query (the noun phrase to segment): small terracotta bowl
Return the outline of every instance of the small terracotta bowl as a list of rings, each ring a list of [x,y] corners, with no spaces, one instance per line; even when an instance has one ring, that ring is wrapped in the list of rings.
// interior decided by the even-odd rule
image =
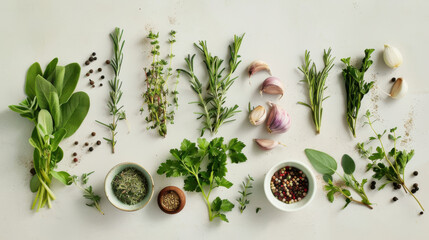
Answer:
[[[174,186],[167,186],[160,191],[158,195],[158,205],[160,209],[164,212],[168,214],[175,214],[180,212],[184,207],[186,203],[186,197],[183,191],[180,189]],[[166,195],[173,193],[171,194],[176,194],[179,198],[179,203],[177,208],[173,209],[169,209],[164,205],[163,200]]]

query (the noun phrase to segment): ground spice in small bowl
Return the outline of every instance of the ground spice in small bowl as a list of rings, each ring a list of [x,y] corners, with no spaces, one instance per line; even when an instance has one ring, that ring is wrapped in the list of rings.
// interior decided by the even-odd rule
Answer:
[[[165,193],[161,199],[161,203],[164,208],[169,211],[173,211],[177,209],[180,205],[180,200],[179,196],[176,192],[172,191],[168,191],[166,194]]]
[[[297,202],[303,199],[307,195],[309,187],[309,183],[308,179],[304,173],[300,169],[293,167],[287,166],[282,168],[275,172],[271,179],[270,185],[271,191],[275,197],[280,201],[288,204]]]
[[[174,186],[167,186],[160,191],[158,195],[158,205],[162,211],[168,214],[175,214],[180,212],[184,207],[186,203],[186,197],[183,191],[180,189]]]

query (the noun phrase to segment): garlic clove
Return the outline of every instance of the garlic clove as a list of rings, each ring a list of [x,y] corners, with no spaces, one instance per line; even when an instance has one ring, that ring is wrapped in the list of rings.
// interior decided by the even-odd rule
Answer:
[[[255,60],[257,61],[252,62],[248,68],[249,79],[253,74],[254,74],[260,71],[264,70],[268,72],[271,76],[271,71],[269,67],[265,62],[259,60]]]
[[[390,97],[397,99],[404,97],[408,91],[408,85],[406,81],[401,78],[398,78],[395,82],[390,92]]]
[[[269,104],[271,107],[267,119],[266,126],[269,133],[283,133],[287,131],[288,131],[291,126],[291,119],[289,114],[283,109],[276,104],[269,102]]]
[[[266,115],[266,110],[263,106],[259,105],[252,110],[249,115],[249,120],[251,124],[256,126],[261,124],[265,121],[267,114]]]
[[[278,141],[267,139],[254,139],[255,143],[263,150],[270,150],[280,145],[286,146]]]
[[[284,94],[284,90],[283,85],[280,79],[276,77],[267,77],[269,78],[265,79],[261,86],[261,91],[260,89],[261,96],[263,92],[264,93],[276,95],[281,95],[281,98]]]
[[[402,56],[398,49],[394,47],[387,44],[384,45],[384,50],[383,55],[384,61],[387,66],[394,69],[395,68],[399,67],[402,64],[403,60]]]

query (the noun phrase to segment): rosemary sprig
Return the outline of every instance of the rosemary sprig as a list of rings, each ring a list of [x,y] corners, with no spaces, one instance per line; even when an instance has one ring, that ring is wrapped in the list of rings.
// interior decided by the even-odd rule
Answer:
[[[95,172],[93,171],[91,172],[82,174],[80,179],[79,181],[79,177],[75,175],[71,176],[71,178],[72,182],[84,192],[83,197],[86,199],[91,201],[90,203],[86,203],[87,206],[91,207],[95,207],[100,213],[104,215],[104,213],[101,209],[100,204],[101,197],[93,192],[92,186],[85,187],[88,181],[88,176]]]
[[[201,136],[204,135],[205,130],[209,130],[212,134],[216,134],[220,126],[225,123],[234,121],[233,116],[239,112],[237,104],[232,107],[225,107],[226,95],[227,91],[238,77],[231,77],[241,62],[241,59],[239,62],[240,55],[238,55],[239,49],[244,36],[244,33],[241,37],[235,35],[233,43],[229,47],[230,56],[229,63],[229,70],[223,78],[222,75],[226,68],[221,68],[221,64],[225,61],[216,56],[212,56],[208,50],[206,41],[199,41],[199,44],[193,44],[199,49],[203,56],[207,72],[209,76],[206,94],[203,93],[203,85],[194,72],[194,62],[195,54],[186,58],[185,59],[189,70],[179,69],[190,77],[190,83],[191,87],[199,97],[198,101],[194,102],[202,108],[202,111],[195,113],[199,115],[198,119],[203,118],[203,127],[201,131]]]
[[[116,138],[117,132],[116,130],[119,120],[126,120],[126,115],[123,109],[123,105],[119,105],[123,93],[121,90],[122,82],[119,78],[121,68],[123,59],[123,48],[125,41],[122,41],[123,30],[117,27],[116,27],[114,32],[110,34],[113,43],[114,51],[114,55],[111,60],[110,64],[114,72],[114,78],[108,81],[111,89],[110,93],[110,97],[109,101],[107,105],[109,109],[110,115],[112,115],[112,123],[108,124],[97,121],[96,122],[106,127],[110,130],[111,134],[111,138],[103,138],[112,146],[112,153],[115,153]]]
[[[248,176],[245,183],[243,180],[242,185],[242,191],[238,191],[241,195],[241,197],[235,200],[240,204],[239,209],[242,214],[245,209],[250,202],[248,199],[248,196],[252,194],[249,190],[254,187],[252,187],[252,182],[255,180],[249,175]]]
[[[158,128],[158,132],[161,136],[165,137],[167,133],[167,123],[174,124],[174,116],[175,112],[174,109],[168,110],[169,107],[173,106],[176,108],[178,107],[177,88],[178,81],[175,82],[175,88],[172,92],[168,90],[169,79],[172,75],[172,59],[174,58],[173,51],[173,44],[176,42],[175,37],[176,32],[172,30],[169,35],[170,52],[168,55],[168,61],[160,58],[160,47],[158,39],[160,33],[154,34],[151,30],[148,37],[151,41],[152,48],[151,52],[152,56],[152,63],[149,69],[145,68],[146,80],[145,80],[147,88],[145,92],[142,95],[146,104],[147,104],[149,112],[146,121],[152,124],[146,128],[149,129],[153,129]],[[141,107],[140,112],[143,113],[143,107]],[[172,103],[169,102],[171,98]]]
[[[330,97],[324,97],[324,91],[327,87],[325,85],[328,74],[334,65],[333,62],[335,58],[331,58],[331,48],[329,48],[328,51],[324,50],[323,60],[325,65],[322,71],[318,72],[315,63],[311,61],[310,56],[310,52],[306,50],[305,53],[305,62],[299,69],[304,75],[304,79],[300,81],[307,84],[308,91],[309,97],[309,103],[299,102],[297,103],[306,106],[310,108],[312,112],[312,118],[316,128],[316,133],[319,134],[320,132],[323,109],[322,105],[323,101]]]

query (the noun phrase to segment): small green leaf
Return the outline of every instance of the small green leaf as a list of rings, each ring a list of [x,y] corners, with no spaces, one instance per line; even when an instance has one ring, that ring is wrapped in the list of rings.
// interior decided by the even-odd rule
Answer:
[[[39,74],[36,78],[36,82],[35,86],[38,103],[41,109],[49,109],[49,99],[51,95],[52,92],[56,92],[57,91],[55,87],[48,81],[41,76]]]
[[[37,125],[38,129],[40,124],[41,130],[44,132],[39,132],[39,133],[42,137],[52,134],[53,130],[53,123],[52,118],[50,114],[47,110],[43,109],[39,111],[38,118],[38,127]]]
[[[350,155],[344,154],[342,158],[342,160],[341,164],[343,169],[345,173],[351,175],[355,170],[355,164],[354,160],[349,156]]]
[[[220,198],[221,197],[218,197],[212,201],[211,206],[212,211],[216,211],[217,212],[221,209],[222,201]]]
[[[44,72],[43,77],[46,79],[50,78],[53,73],[54,75],[58,61],[58,58],[54,58],[47,66]]]
[[[33,99],[36,95],[35,85],[36,79],[36,78],[38,75],[42,75],[42,71],[40,66],[39,63],[35,62],[30,67],[27,72],[26,79],[25,88],[25,92],[29,98]]]
[[[191,192],[196,191],[200,190],[199,189],[198,184],[194,176],[188,176],[184,181],[184,190],[187,191]]]
[[[222,221],[229,222],[229,220],[227,218],[225,214],[219,214],[218,216]]]
[[[327,183],[329,183],[330,180],[332,183],[333,179],[332,175],[326,174],[323,175],[323,180]]]
[[[214,178],[217,185],[221,187],[224,187],[228,189],[231,187],[232,187],[233,183],[229,181],[223,177],[222,178],[218,177],[216,177]]]
[[[310,162],[316,170],[317,171],[322,174],[326,174],[330,175],[334,174],[337,168],[337,164],[335,160],[332,157],[325,153],[312,149],[305,149],[305,153]]]
[[[234,207],[234,204],[232,203],[228,200],[227,199],[223,199],[221,204],[220,208],[223,212],[227,212],[231,211]]]
[[[61,128],[53,134],[54,138],[51,141],[52,152],[53,150],[54,152],[57,148],[59,144],[64,138],[67,132],[66,131],[64,128]]]
[[[30,184],[30,189],[33,193],[38,191],[40,184],[39,178],[38,177],[36,173],[31,179]]]
[[[332,203],[334,200],[334,194],[337,192],[334,190],[332,190],[328,192],[327,195],[328,200]]]
[[[59,96],[61,96],[62,91],[64,82],[65,68],[66,67],[60,66],[56,66],[56,68],[54,74],[54,78],[52,82],[52,83],[55,87],[57,91]]]
[[[67,174],[69,173],[63,171],[57,172],[53,170],[52,169],[50,173],[52,176],[53,177],[61,182],[66,185],[70,185],[72,183],[70,174]]]

